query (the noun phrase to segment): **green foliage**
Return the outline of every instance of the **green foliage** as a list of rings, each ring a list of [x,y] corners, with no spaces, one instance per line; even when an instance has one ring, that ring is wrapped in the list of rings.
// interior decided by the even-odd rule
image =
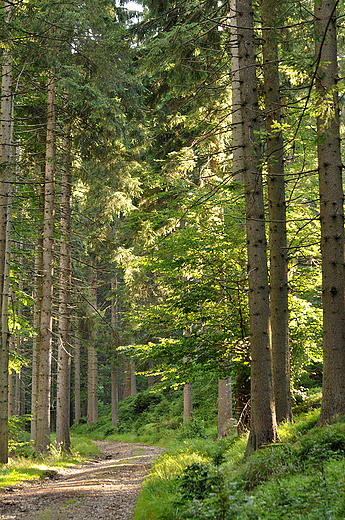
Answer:
[[[79,421],[79,425],[73,425],[71,431],[98,439],[107,438],[126,441],[130,437],[131,441],[146,442],[150,444],[165,443],[168,439],[177,437],[182,440],[193,438],[205,438],[216,435],[214,426],[217,414],[217,381],[201,379],[193,385],[194,420],[186,425],[182,425],[183,413],[183,394],[182,389],[176,390],[146,390],[119,402],[119,419],[116,426],[112,426],[110,405],[100,406],[99,415],[99,420],[88,428],[85,420]]]
[[[14,451],[7,465],[0,466],[0,488],[14,485],[22,481],[43,478],[49,473],[58,471],[58,467],[66,467],[81,463],[87,458],[99,452],[99,451],[89,438],[73,434],[71,437],[72,447],[71,445],[72,453],[67,455],[54,447],[54,437],[52,437],[51,449],[49,454],[45,455],[38,455],[33,451],[31,443],[27,438],[27,434],[23,434],[21,430],[17,441],[14,445]]]
[[[156,462],[142,489],[134,519],[152,520],[157,518],[175,520],[195,518],[221,520],[277,519],[282,518],[316,520],[320,518],[342,519],[344,515],[345,488],[343,483],[345,434],[345,424],[342,420],[324,427],[315,427],[319,414],[318,409],[296,418],[296,423],[284,424],[280,430],[281,443],[265,447],[244,460],[245,440],[225,439],[222,443],[200,439],[191,440],[174,446]],[[215,465],[211,455],[215,452],[225,457],[219,466]],[[193,454],[194,460],[189,459]]]

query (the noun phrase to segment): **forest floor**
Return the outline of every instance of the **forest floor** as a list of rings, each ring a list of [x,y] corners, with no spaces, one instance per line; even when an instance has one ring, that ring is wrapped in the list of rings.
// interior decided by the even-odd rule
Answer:
[[[23,519],[32,520],[131,520],[135,507],[142,482],[149,470],[154,459],[164,451],[162,448],[138,444],[132,444],[112,441],[94,441],[101,453],[86,463],[76,466],[60,469],[55,472],[47,472],[47,476],[39,481],[28,481],[12,487],[0,489],[0,520],[6,520]]]

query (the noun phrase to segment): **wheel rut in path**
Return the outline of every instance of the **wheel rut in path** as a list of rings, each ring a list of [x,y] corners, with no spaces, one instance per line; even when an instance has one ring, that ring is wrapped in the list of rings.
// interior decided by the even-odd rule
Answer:
[[[68,468],[59,468],[57,474],[40,481],[28,481],[12,487],[0,489],[0,520],[131,520],[135,507],[142,482],[149,471],[153,460],[164,451],[162,448],[136,444],[106,441],[93,441],[102,453],[86,463]]]

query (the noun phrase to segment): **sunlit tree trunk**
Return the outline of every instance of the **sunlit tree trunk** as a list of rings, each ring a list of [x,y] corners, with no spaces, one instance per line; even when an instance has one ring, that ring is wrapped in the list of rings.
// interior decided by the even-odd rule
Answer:
[[[119,322],[118,313],[117,300],[115,296],[112,298],[111,315],[112,335],[114,340],[113,347],[114,351],[111,355],[111,402],[112,422],[112,426],[116,426],[119,416],[118,404],[119,402],[119,392],[118,369],[118,356],[115,350],[119,345],[118,322]],[[117,276],[111,281],[111,288],[113,292],[117,290]]]
[[[59,280],[60,284],[59,291],[59,333],[58,356],[57,379],[57,412],[56,435],[56,443],[63,451],[70,452],[70,437],[69,433],[70,423],[70,377],[71,359],[70,344],[71,340],[70,335],[71,326],[70,313],[71,289],[71,222],[72,200],[71,152],[71,135],[69,126],[65,125],[64,130],[63,149],[65,155],[61,178],[61,222],[60,265]]]
[[[74,396],[75,416],[74,420],[77,425],[81,417],[81,401],[80,392],[81,388],[80,367],[80,345],[79,330],[77,330],[76,335],[74,342],[74,349],[75,347],[74,354]]]
[[[37,452],[44,453],[49,450],[50,442],[50,411],[51,377],[52,333],[52,309],[53,287],[53,261],[55,201],[55,188],[56,126],[56,112],[55,101],[56,91],[54,74],[51,74],[48,79],[47,116],[46,159],[45,182],[43,239],[43,249],[42,258],[43,262],[42,279],[42,301],[40,321],[40,335],[37,354],[37,375],[36,442],[35,447]]]
[[[183,391],[184,402],[183,417],[183,424],[186,424],[193,419],[193,397],[192,386],[192,382],[189,382],[184,386]]]
[[[345,316],[344,293],[344,217],[343,209],[342,162],[340,147],[339,123],[337,86],[338,78],[336,20],[336,2],[332,0],[315,0],[315,21],[317,70],[316,83],[319,107],[319,116],[317,120],[318,144],[318,159],[320,206],[322,268],[323,337],[323,392],[320,421],[321,425],[336,415],[345,415]]]
[[[0,354],[0,463],[7,463],[8,459],[8,368],[9,356],[8,311],[10,264],[11,225],[12,203],[12,140],[13,131],[12,118],[12,57],[10,46],[5,46],[3,51],[1,93],[1,155],[0,190],[0,302],[1,328],[0,339],[1,343]],[[4,1],[5,23],[9,25],[11,21],[12,2]]]
[[[255,57],[254,50],[253,12],[251,0],[240,0],[237,4],[237,20],[239,51],[239,68],[241,91],[241,104],[244,162],[244,176],[246,220],[250,328],[251,360],[251,428],[247,448],[247,453],[257,449],[263,444],[273,442],[277,439],[277,429],[274,402],[271,363],[271,353],[269,337],[269,298],[264,207],[261,168],[260,162],[261,158],[260,143],[258,133],[260,129]]]
[[[233,420],[232,399],[231,376],[226,379],[222,380],[218,380],[218,417],[217,426],[218,438],[222,438],[230,429],[233,425],[234,421]]]
[[[130,371],[130,395],[132,396],[137,394],[136,380],[135,365],[133,361],[131,361],[129,365]]]
[[[22,417],[25,415],[25,383],[23,370],[21,367],[19,371],[15,376],[15,409],[14,411],[15,415]],[[23,257],[24,256],[20,255],[17,261],[19,266],[18,281],[18,287],[20,292],[23,293],[24,289],[23,278]],[[23,347],[23,335],[19,330],[16,339],[16,349],[18,354],[24,356]],[[23,317],[23,304],[19,298],[18,305],[18,313],[19,317]],[[23,249],[23,242],[20,242],[16,244],[19,250]],[[16,146],[16,162],[19,158],[19,150]],[[22,424],[24,429],[25,423],[23,420]]]
[[[273,383],[277,421],[292,420],[290,384],[290,373],[288,321],[287,249],[286,226],[285,186],[283,153],[283,138],[282,131],[273,130],[273,123],[281,124],[280,87],[278,65],[278,52],[276,24],[277,10],[279,6],[275,0],[262,0],[263,71],[264,75],[265,109],[265,117],[267,137],[267,171],[269,222],[270,265],[270,312],[272,355]]]

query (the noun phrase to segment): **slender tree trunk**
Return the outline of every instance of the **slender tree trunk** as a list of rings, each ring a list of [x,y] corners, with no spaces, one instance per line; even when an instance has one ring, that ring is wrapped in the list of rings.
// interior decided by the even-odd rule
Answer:
[[[32,377],[31,400],[31,433],[30,440],[36,442],[37,422],[37,384],[38,372],[37,368],[38,362],[37,354],[40,341],[40,330],[41,316],[42,298],[43,276],[43,231],[44,209],[44,188],[45,166],[45,158],[43,157],[39,165],[40,173],[40,178],[42,182],[38,187],[38,202],[39,214],[41,218],[41,224],[35,248],[34,282],[33,297],[34,302],[33,315],[33,324],[34,330],[33,341],[32,364]]]
[[[80,345],[79,330],[77,330],[77,334],[75,340],[75,345],[74,368],[74,392],[75,414],[75,424],[78,424],[81,417],[81,404],[80,391],[81,387],[80,368]]]
[[[71,287],[71,222],[72,200],[71,152],[71,136],[70,128],[65,125],[64,130],[63,148],[65,156],[61,179],[61,232],[60,255],[60,268],[59,279],[60,283],[59,296],[59,335],[58,356],[57,379],[57,411],[56,440],[57,446],[61,446],[62,450],[66,452],[70,452],[70,437],[69,433],[70,421],[70,371],[71,365],[70,342],[70,332],[71,328],[70,313]]]
[[[184,403],[183,420],[183,424],[186,424],[192,420],[193,414],[193,399],[192,386],[192,382],[190,382],[185,385],[183,389]]]
[[[279,83],[277,33],[275,28],[278,3],[274,0],[262,0],[263,46],[263,61],[265,104],[265,117],[267,137],[267,169],[269,221],[270,257],[270,311],[272,354],[273,382],[277,422],[292,420],[290,384],[290,370],[288,324],[288,299],[287,266],[286,215],[283,151],[283,137],[281,131],[272,130],[273,123],[281,123],[280,85]]]
[[[40,341],[37,354],[38,365],[37,384],[37,405],[36,414],[37,418],[36,445],[36,451],[43,454],[49,450],[50,442],[50,412],[51,378],[52,332],[52,308],[53,286],[53,256],[54,234],[54,222],[55,210],[54,206],[55,194],[55,156],[56,142],[55,133],[56,129],[55,80],[53,73],[48,77],[48,90],[47,107],[48,111],[47,120],[46,160],[45,183],[44,214],[43,249],[42,294],[42,303],[40,321]]]
[[[129,363],[125,360],[123,364],[124,369],[124,373],[123,380],[124,380],[123,387],[123,399],[126,399],[130,394],[130,379],[129,375],[130,371]]]
[[[12,370],[9,371],[8,380],[8,416],[10,417],[14,415],[15,413],[15,379],[16,373]]]
[[[151,388],[154,384],[154,377],[153,375],[149,375],[148,378],[148,388]],[[152,359],[151,361],[150,359],[148,363],[149,365],[149,370],[152,371],[154,367]]]
[[[239,50],[239,67],[242,101],[241,105],[244,160],[244,175],[246,220],[248,272],[250,327],[251,357],[251,427],[246,454],[257,449],[263,444],[277,441],[277,429],[274,402],[271,363],[271,353],[269,337],[269,299],[264,207],[263,198],[262,177],[260,169],[261,152],[258,132],[260,128],[259,123],[259,114],[254,46],[253,13],[251,0],[239,0],[237,6],[237,19]]]
[[[133,361],[129,363],[130,373],[130,394],[131,396],[136,395],[137,391],[136,384],[136,379],[135,366]]]
[[[318,160],[320,204],[322,272],[323,333],[323,392],[320,423],[324,423],[336,415],[345,415],[345,315],[344,292],[344,224],[342,174],[342,162],[340,148],[338,101],[336,86],[338,79],[336,22],[336,2],[332,0],[316,0],[315,5],[316,57],[320,60],[316,78],[316,88],[319,98],[320,115],[317,119],[318,145]]]
[[[111,401],[112,421],[112,425],[116,426],[118,421],[119,415],[118,407],[119,397],[118,365],[118,357],[116,349],[119,345],[118,322],[119,322],[118,315],[118,310],[116,297],[114,296],[112,300],[111,313],[111,317],[112,333],[114,341],[113,347],[114,351],[111,357]],[[117,276],[111,281],[111,287],[112,291],[116,291],[118,287],[117,286]]]
[[[231,39],[230,43],[231,47],[231,70],[232,92],[232,142],[233,164],[233,176],[236,181],[243,183],[244,162],[243,153],[243,137],[242,124],[241,101],[241,92],[239,64],[239,49],[237,23],[237,4],[238,0],[231,0],[230,5],[230,35]]]
[[[25,415],[25,386],[24,373],[21,367],[19,371],[15,376],[15,415],[22,417]],[[19,266],[18,281],[18,287],[20,292],[23,293],[24,289],[23,278],[23,257],[24,256],[20,255],[17,261]],[[23,355],[23,336],[21,332],[18,331],[16,341],[16,350],[19,355]],[[23,317],[23,305],[20,299],[18,302],[18,313],[19,317]],[[19,250],[23,249],[23,242],[18,242],[17,246]],[[19,150],[16,146],[16,162],[19,158]],[[25,428],[25,423],[23,420],[23,428]]]
[[[12,194],[12,169],[11,165],[13,128],[12,121],[12,56],[11,51],[5,48],[3,52],[1,94],[1,161],[2,159],[0,178],[0,297],[1,329],[0,338],[1,342],[0,357],[0,463],[7,463],[8,459],[8,373],[9,351],[8,326],[8,305],[10,262],[10,237],[12,208],[11,204]],[[4,1],[5,23],[10,24],[12,11],[12,2]]]
[[[111,400],[112,422],[112,426],[116,426],[118,421],[119,416],[118,409],[118,402],[119,398],[118,391],[118,368],[112,365],[111,370]]]
[[[92,260],[91,262],[92,267],[91,270],[89,309],[90,316],[91,330],[88,352],[88,410],[87,423],[88,427],[98,420],[98,358],[96,349],[94,345],[96,337],[96,322],[94,318],[95,314],[97,311],[97,278],[95,269]]]
[[[232,396],[231,377],[226,378],[228,379],[222,380],[218,380],[218,423],[217,428],[218,434],[218,438],[222,438],[230,429],[233,425]]]

